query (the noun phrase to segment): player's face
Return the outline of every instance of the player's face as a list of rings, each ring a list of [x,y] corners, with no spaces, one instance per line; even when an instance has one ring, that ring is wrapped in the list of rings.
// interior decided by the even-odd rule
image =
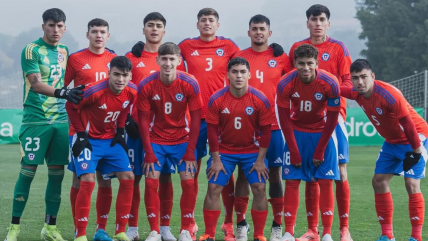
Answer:
[[[316,75],[316,69],[318,66],[318,62],[315,58],[311,58],[303,57],[302,58],[298,58],[294,61],[294,65],[298,72],[299,79],[303,82],[306,83],[310,83],[315,79]]]
[[[358,93],[364,95],[370,93],[372,91],[375,78],[375,74],[370,70],[366,69],[361,70],[363,71],[357,72],[352,72],[351,75],[351,81]]]
[[[45,23],[47,24],[42,24],[42,28],[44,32],[44,37],[43,39],[49,44],[54,45],[58,44],[63,35],[66,31],[66,27],[64,22],[63,21],[55,23],[53,20],[49,20]]]
[[[267,44],[268,40],[268,38],[272,35],[272,31],[270,30],[268,25],[265,23],[251,23],[250,28],[248,32],[248,35],[251,39],[252,43],[259,46],[266,44]]]
[[[109,83],[111,91],[116,94],[121,93],[121,92],[126,86],[132,78],[132,73],[130,70],[129,72],[123,71],[117,68],[118,67],[114,67],[110,69],[109,74]]]
[[[209,16],[202,15],[197,23],[197,28],[199,31],[201,36],[202,35],[210,36],[215,35],[215,34],[220,25],[220,24],[217,19],[214,15],[207,15]]]
[[[231,68],[227,73],[227,78],[229,79],[229,83],[232,88],[239,90],[247,87],[248,85],[248,81],[250,78],[250,72],[247,67],[247,66],[242,64],[238,64],[231,67]]]
[[[92,26],[87,33],[86,36],[90,43],[90,46],[94,48],[100,49],[105,47],[106,43],[110,36],[110,34],[107,26]]]
[[[151,43],[160,43],[165,34],[165,27],[162,21],[160,20],[149,20],[145,25],[143,29],[143,34],[145,35],[146,41],[146,42]]]
[[[318,16],[314,16],[312,15],[310,16],[308,21],[307,22],[307,28],[309,29],[311,38],[312,37],[323,37],[327,34],[326,33],[330,26],[330,23],[325,13],[322,13],[322,14]]]
[[[181,60],[180,56],[173,54],[169,54],[165,55],[162,55],[157,57],[157,63],[160,67],[160,71],[161,75],[169,76],[170,75],[175,75],[177,66],[179,66],[181,62]]]

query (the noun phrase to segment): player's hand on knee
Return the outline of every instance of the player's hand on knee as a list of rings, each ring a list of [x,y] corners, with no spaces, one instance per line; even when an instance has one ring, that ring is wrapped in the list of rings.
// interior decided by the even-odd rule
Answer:
[[[136,57],[141,57],[142,53],[143,52],[145,43],[141,41],[138,41],[132,48],[131,53]]]
[[[139,135],[139,131],[138,126],[134,119],[132,118],[130,114],[128,114],[127,117],[125,128],[126,132],[130,138],[135,139],[137,139]]]
[[[150,152],[146,152],[145,156],[144,157],[144,161],[142,165],[143,172],[147,177],[149,174],[151,169],[151,171],[154,178],[155,176],[155,171],[154,164],[156,163],[159,167],[161,166],[154,153]]]
[[[54,91],[54,95],[56,98],[65,99],[72,102],[72,103],[77,104],[82,100],[83,90],[85,87],[85,85],[80,85],[76,87],[75,88],[69,89],[66,87],[65,86],[59,89],[57,89]]]
[[[262,177],[266,183],[267,179],[268,181],[269,174],[269,170],[266,166],[264,162],[265,161],[256,161],[251,169],[249,173],[251,173],[254,171],[258,172],[257,173],[259,182],[262,182]]]
[[[87,136],[86,132],[80,132],[76,133],[77,137],[76,141],[74,143],[72,148],[72,152],[74,157],[78,157],[85,147],[92,151],[92,147]]]
[[[313,162],[316,167],[320,166],[322,164],[323,160],[315,159],[313,159]]]
[[[128,152],[128,148],[125,140],[124,129],[125,128],[117,128],[115,137],[113,139],[110,145],[112,147],[116,144],[120,144],[124,149],[127,153]]]
[[[405,158],[403,161],[403,169],[405,172],[409,171],[412,167],[418,163],[421,158],[421,153],[417,153],[412,151],[413,152],[406,152],[405,157]]]
[[[214,181],[216,181],[220,172],[223,171],[224,174],[227,175],[227,173],[224,167],[224,166],[221,161],[219,163],[218,161],[216,162],[213,161],[211,165],[208,169],[207,172],[207,177],[209,181],[214,175]]]
[[[189,174],[189,170],[190,168],[190,173],[193,178],[194,176],[194,170],[197,170],[197,162],[195,161],[191,161],[181,160],[179,163],[179,165],[184,161],[186,166],[185,167],[186,169],[185,174],[186,176]]]

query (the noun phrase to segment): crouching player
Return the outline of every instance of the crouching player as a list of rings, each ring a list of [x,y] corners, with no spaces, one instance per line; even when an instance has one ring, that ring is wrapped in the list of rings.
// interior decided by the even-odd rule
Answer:
[[[214,93],[209,99],[207,116],[206,121],[208,125],[208,137],[211,155],[208,161],[207,174],[209,181],[207,193],[205,198],[203,211],[205,224],[205,234],[198,240],[214,241],[217,222],[221,211],[220,194],[234,172],[236,165],[243,169],[252,190],[254,196],[251,213],[254,224],[254,240],[266,241],[263,232],[268,212],[266,193],[266,180],[268,176],[267,161],[265,157],[271,136],[272,112],[270,103],[266,96],[258,90],[248,85],[248,81],[250,77],[250,66],[246,59],[238,57],[229,61],[227,68],[227,75],[230,85]]]
[[[131,207],[134,177],[129,162],[127,154],[127,148],[124,137],[124,126],[130,106],[135,101],[137,92],[135,85],[129,82],[132,77],[132,64],[129,59],[123,56],[118,56],[111,60],[110,65],[109,78],[99,82],[93,82],[86,86],[86,90],[81,102],[78,106],[67,101],[66,108],[72,125],[77,134],[77,138],[72,147],[73,158],[76,174],[80,179],[80,188],[76,200],[75,212],[76,224],[76,236],[75,241],[86,241],[86,229],[88,222],[91,200],[91,196],[95,183],[95,169],[99,170],[104,175],[114,175],[118,178],[120,183],[116,205],[116,227],[114,240],[129,241],[125,234],[125,230]]]
[[[395,241],[392,224],[393,216],[393,202],[389,186],[390,181],[394,174],[399,175],[404,175],[406,189],[409,196],[409,202],[408,206],[412,231],[409,241],[422,241],[422,227],[424,222],[425,206],[424,198],[420,188],[420,179],[425,177],[425,167],[427,159],[428,138],[428,125],[417,113],[406,100],[398,89],[391,85],[375,79],[370,63],[363,59],[358,59],[350,65],[351,79],[354,88],[341,87],[341,95],[347,98],[355,100],[362,108],[373,125],[385,141],[381,149],[376,163],[375,172],[372,183],[375,194],[375,205],[378,218],[381,225],[382,233],[378,241]]]

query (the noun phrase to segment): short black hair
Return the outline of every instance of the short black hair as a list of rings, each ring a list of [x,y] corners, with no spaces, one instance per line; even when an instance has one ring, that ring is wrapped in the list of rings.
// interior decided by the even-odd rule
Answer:
[[[114,66],[115,67],[121,71],[125,72],[129,72],[132,71],[132,63],[127,57],[123,56],[115,56],[110,62],[110,68],[111,70]]]
[[[216,18],[218,22],[219,18],[219,15],[217,11],[215,9],[211,8],[205,8],[201,9],[198,13],[197,16],[198,22],[199,20],[203,15],[205,16],[214,15]]]
[[[240,57],[236,57],[232,59],[228,62],[227,69],[229,72],[233,66],[238,65],[245,65],[247,67],[248,71],[250,71],[250,67],[249,62],[244,58]]]
[[[55,23],[64,22],[64,24],[66,20],[66,16],[65,14],[61,9],[57,8],[52,8],[45,11],[42,16],[43,22],[45,24],[50,20],[51,20]]]
[[[316,5],[312,5],[306,12],[306,16],[309,21],[310,16],[318,16],[322,14],[323,13],[325,13],[328,20],[330,19],[330,13],[329,9],[325,6],[320,4],[314,4]]]
[[[350,73],[355,72],[357,73],[362,71],[363,69],[372,70],[372,67],[368,60],[364,59],[357,59],[351,64],[350,69]]]
[[[108,22],[103,19],[97,18],[95,18],[88,22],[88,33],[90,29],[90,28],[95,26],[100,27],[100,26],[105,27],[107,27],[107,30],[109,30],[109,26]]]
[[[252,22],[254,24],[262,23],[266,23],[270,28],[270,22],[269,18],[261,14],[256,14],[258,15],[255,15],[251,18],[249,22],[249,26],[251,26]]]
[[[180,56],[181,52],[179,47],[174,43],[170,42],[166,42],[161,45],[158,50],[158,56],[170,54],[172,55],[176,55]]]
[[[317,48],[312,45],[308,44],[302,44],[294,50],[294,60],[296,60],[298,58],[314,58],[316,61],[318,56],[318,52]]]
[[[166,25],[166,20],[162,14],[158,12],[152,12],[148,14],[147,14],[144,19],[143,22],[144,27],[145,25],[148,21],[155,20],[159,20],[163,22],[164,28]]]

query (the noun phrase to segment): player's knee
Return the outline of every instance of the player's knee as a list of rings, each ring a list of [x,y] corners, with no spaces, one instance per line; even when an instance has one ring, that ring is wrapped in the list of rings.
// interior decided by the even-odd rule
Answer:
[[[85,173],[87,174],[82,174],[80,177],[80,181],[91,182],[95,182],[95,175],[92,173]]]
[[[382,175],[377,175],[375,174],[372,179],[372,185],[376,193],[377,192],[382,192],[382,190],[384,190],[388,188],[389,184],[389,179]]]
[[[117,179],[130,180],[134,180],[134,176],[135,177],[132,171],[128,171],[124,172],[118,172],[114,174],[119,178]]]
[[[269,182],[272,183],[280,183],[282,182],[281,171],[281,167],[273,167],[269,168]]]
[[[161,174],[159,180],[160,183],[168,183],[172,182],[171,175],[172,174]]]
[[[74,173],[73,172],[72,187],[79,189],[80,187],[80,181],[76,174]]]
[[[38,165],[22,165],[21,168],[23,168],[33,170],[37,170]]]
[[[101,187],[107,188],[111,187],[111,180],[98,179],[97,182],[98,182],[98,186]]]
[[[341,180],[340,178],[340,181],[344,182],[346,181],[348,177],[347,176],[347,168],[346,163],[341,163],[343,164],[339,164],[340,176]]]
[[[262,195],[266,196],[266,184],[264,183],[255,183],[251,185],[251,189],[252,191],[254,196],[258,196]]]
[[[210,198],[210,199],[214,197],[220,196],[221,193],[223,189],[223,186],[211,183],[209,183],[208,186],[207,192],[207,196],[211,197]]]
[[[405,183],[406,189],[408,193],[408,194],[412,194],[421,192],[420,187],[420,181],[419,179],[409,178],[405,178]]]

